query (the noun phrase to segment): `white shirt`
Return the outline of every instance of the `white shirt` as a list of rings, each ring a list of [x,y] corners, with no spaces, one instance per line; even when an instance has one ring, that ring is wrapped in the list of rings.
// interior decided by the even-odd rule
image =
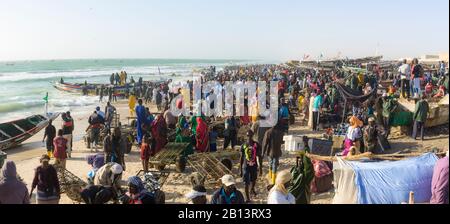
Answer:
[[[361,137],[361,132],[360,128],[354,128],[350,126],[348,129],[347,134],[347,138],[352,141],[354,141],[359,138]]]
[[[405,79],[408,80],[410,79],[411,69],[411,68],[409,64],[404,64],[399,67],[398,72],[401,73],[401,79]]]
[[[275,190],[271,192],[268,197],[268,200],[267,204],[296,204],[296,200],[294,196],[290,193],[289,192],[287,196],[276,190]]]

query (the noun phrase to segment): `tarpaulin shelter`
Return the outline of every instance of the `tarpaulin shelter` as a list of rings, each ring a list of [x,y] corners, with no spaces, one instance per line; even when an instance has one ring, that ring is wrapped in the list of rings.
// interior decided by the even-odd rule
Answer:
[[[421,156],[405,160],[392,162],[392,161],[375,162],[373,161],[365,162],[345,161],[341,159],[334,163],[334,177],[336,192],[335,196],[333,200],[333,204],[399,204],[409,201],[409,192],[414,192],[416,203],[429,203],[431,196],[431,184],[434,167],[438,159],[434,154],[430,153]]]

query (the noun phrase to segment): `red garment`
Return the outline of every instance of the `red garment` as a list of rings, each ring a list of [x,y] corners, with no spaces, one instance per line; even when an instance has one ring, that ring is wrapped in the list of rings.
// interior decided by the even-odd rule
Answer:
[[[152,125],[152,135],[154,138],[156,142],[155,147],[153,150],[153,153],[156,154],[161,151],[161,150],[167,143],[167,139],[166,134],[165,136],[167,130],[167,126],[165,122],[165,120],[162,116],[158,116],[157,120],[154,121]]]
[[[67,157],[66,151],[67,147],[67,141],[64,137],[60,136],[57,136],[53,141],[54,146],[54,150],[53,154],[55,158],[60,159],[66,159]]]
[[[433,86],[431,84],[427,84],[425,88],[425,92],[428,94],[431,94],[433,90]]]
[[[206,124],[201,118],[202,117],[198,117],[197,120],[196,137],[196,150],[199,152],[206,152],[207,148],[209,144],[209,137],[208,128]]]
[[[150,148],[149,144],[145,143],[142,143],[140,151],[140,155],[142,160],[149,160],[152,155],[152,152]]]
[[[330,175],[332,172],[330,168],[328,166],[324,161],[314,160],[313,159],[313,164],[315,173],[315,177],[320,178],[324,177],[325,176]]]

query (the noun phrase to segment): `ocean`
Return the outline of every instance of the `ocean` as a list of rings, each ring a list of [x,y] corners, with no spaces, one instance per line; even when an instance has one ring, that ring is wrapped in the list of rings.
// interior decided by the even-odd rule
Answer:
[[[213,65],[220,69],[227,65],[240,64],[248,64],[259,63],[255,61],[235,60],[192,60],[170,59],[94,59],[89,60],[85,59],[81,60],[61,60],[27,61],[0,62],[0,123],[14,120],[37,114],[45,114],[45,102],[43,99],[48,92],[49,96],[49,112],[76,111],[82,111],[87,107],[94,109],[98,104],[98,97],[88,97],[59,91],[54,88],[52,83],[58,81],[63,78],[65,82],[76,83],[83,83],[86,79],[89,83],[108,84],[110,74],[122,71],[126,71],[129,77],[133,76],[136,81],[141,77],[146,81],[151,81],[172,79],[178,81],[192,79],[193,71]]]

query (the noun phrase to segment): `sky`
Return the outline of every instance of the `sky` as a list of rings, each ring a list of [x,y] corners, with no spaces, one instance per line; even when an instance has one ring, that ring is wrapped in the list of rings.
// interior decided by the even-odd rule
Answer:
[[[166,58],[189,59],[245,59],[278,60],[300,59],[306,54],[316,59],[322,52],[325,58],[373,56],[377,53],[391,59],[446,52],[449,48],[449,0],[315,0],[270,0],[126,0],[0,0],[0,60],[76,59],[109,58]]]

